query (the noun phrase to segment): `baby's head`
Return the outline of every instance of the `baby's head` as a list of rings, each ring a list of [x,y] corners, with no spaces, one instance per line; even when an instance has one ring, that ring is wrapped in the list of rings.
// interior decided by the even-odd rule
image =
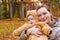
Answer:
[[[27,10],[27,15],[26,16],[29,24],[30,23],[31,24],[37,22],[38,21],[37,18],[38,20],[36,10],[29,10],[28,12]]]

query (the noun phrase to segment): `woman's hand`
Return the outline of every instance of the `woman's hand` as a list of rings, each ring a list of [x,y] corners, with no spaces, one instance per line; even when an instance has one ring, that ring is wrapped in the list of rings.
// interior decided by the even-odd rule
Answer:
[[[31,35],[30,34],[38,36],[42,35],[42,33],[41,29],[34,27],[31,28],[27,30],[27,35]]]

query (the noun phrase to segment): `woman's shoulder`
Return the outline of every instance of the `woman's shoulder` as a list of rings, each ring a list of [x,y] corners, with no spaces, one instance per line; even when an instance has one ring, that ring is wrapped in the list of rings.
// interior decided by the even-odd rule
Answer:
[[[56,21],[57,26],[60,26],[60,18],[55,19]]]

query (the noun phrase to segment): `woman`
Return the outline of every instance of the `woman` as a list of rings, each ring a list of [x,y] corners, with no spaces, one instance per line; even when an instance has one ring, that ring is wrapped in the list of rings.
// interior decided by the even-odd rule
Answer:
[[[40,22],[39,23],[37,22],[35,24],[37,24],[37,25],[43,25],[44,23],[47,23],[49,26],[53,28],[52,33],[50,33],[50,35],[49,35],[49,40],[60,40],[60,20],[58,18],[54,18],[47,7],[44,6],[40,6],[37,8],[37,16],[38,16],[38,19],[39,21],[44,22],[44,23],[40,24]],[[27,25],[25,24],[25,27],[22,27],[23,29],[21,30],[29,28],[32,26],[32,24],[29,24]],[[20,34],[25,34],[25,32],[24,33],[21,31]],[[24,35],[21,36],[21,35],[20,35],[20,38],[24,37]],[[25,35],[25,37],[27,36]],[[27,27],[27,28],[24,28]],[[34,25],[34,24],[33,25]]]
[[[43,6],[38,6],[37,11],[37,15],[39,19],[39,21],[46,23],[51,27],[53,28],[52,32],[49,36],[49,40],[60,40],[60,20],[58,18],[54,18],[51,13],[49,9],[45,6],[41,5]],[[37,22],[37,24],[38,24],[38,23]]]

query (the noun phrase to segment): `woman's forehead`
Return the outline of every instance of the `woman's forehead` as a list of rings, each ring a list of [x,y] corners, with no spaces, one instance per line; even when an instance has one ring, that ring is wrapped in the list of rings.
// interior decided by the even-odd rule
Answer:
[[[37,12],[39,13],[48,12],[48,11],[45,7],[41,7],[40,10],[39,8]]]

